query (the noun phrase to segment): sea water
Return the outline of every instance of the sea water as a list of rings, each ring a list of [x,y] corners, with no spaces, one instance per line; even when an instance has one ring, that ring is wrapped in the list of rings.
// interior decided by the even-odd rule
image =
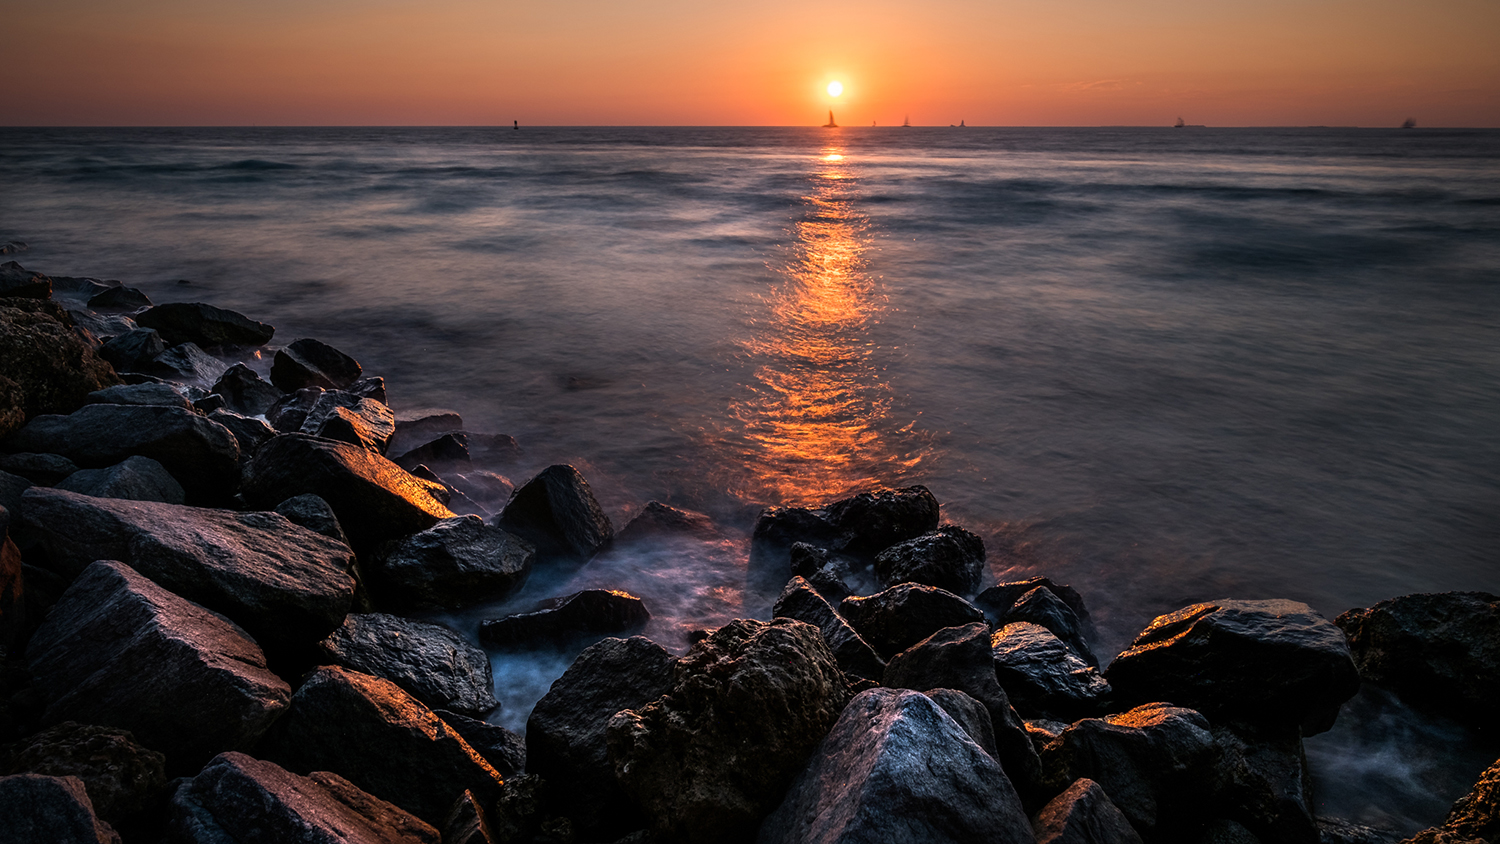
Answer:
[[[514,599],[444,617],[472,636],[480,620],[580,586],[612,586],[641,594],[655,616],[647,633],[680,652],[691,630],[765,612],[773,596],[745,586],[746,534],[762,506],[822,502],[869,486],[925,483],[943,504],[943,516],[984,536],[993,579],[1049,575],[1084,593],[1108,658],[1154,616],[1203,599],[1284,597],[1307,602],[1328,617],[1406,592],[1500,589],[1500,131],[1336,129],[505,128],[0,129],[0,238],[30,242],[21,264],[47,273],[119,279],[160,301],[205,301],[277,325],[277,343],[311,335],[347,351],[387,381],[395,410],[454,409],[472,430],[515,435],[524,456],[496,470],[519,482],[552,462],[577,465],[618,527],[651,498],[713,516],[725,538],[609,557],[575,572],[540,574]],[[1415,715],[1390,698],[1360,699],[1361,722],[1307,742],[1325,810],[1411,829],[1432,823],[1496,753],[1474,734]],[[502,722],[515,728],[573,655],[494,654]]]

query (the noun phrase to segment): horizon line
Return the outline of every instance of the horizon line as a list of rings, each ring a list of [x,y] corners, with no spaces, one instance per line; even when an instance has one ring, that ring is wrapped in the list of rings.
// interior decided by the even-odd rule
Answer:
[[[1362,129],[1416,131],[1426,129],[1463,130],[1494,130],[1500,126],[1427,125],[1408,128],[1398,125],[1252,124],[1248,125],[1215,125],[1195,124],[1179,127],[1168,124],[1081,124],[1065,125],[1009,124],[1000,125],[916,124],[905,126],[898,124],[872,125],[853,124],[834,127],[810,124],[528,124],[529,129],[807,129],[846,130],[920,128],[1032,129],[1156,129],[1171,128],[1194,129]],[[226,124],[0,124],[0,129],[326,129],[477,129],[518,130],[516,125],[496,124],[337,123],[333,124]]]

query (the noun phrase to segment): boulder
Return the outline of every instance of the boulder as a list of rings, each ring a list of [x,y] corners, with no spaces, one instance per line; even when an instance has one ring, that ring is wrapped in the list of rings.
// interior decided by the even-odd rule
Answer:
[[[511,482],[503,476],[491,472],[472,470],[461,473],[454,472],[443,478],[451,494],[460,494],[480,508],[490,513],[498,513],[513,492],[514,488]]]
[[[885,587],[910,582],[934,586],[961,595],[971,595],[978,591],[985,569],[985,551],[983,541],[977,536],[955,525],[945,525],[937,530],[896,544],[880,552],[874,559],[874,572]]]
[[[211,391],[224,397],[227,409],[246,416],[264,415],[282,395],[282,391],[263,380],[258,374],[242,363],[236,363],[228,368],[212,386]]]
[[[65,592],[28,643],[27,656],[37,692],[48,702],[43,718],[47,724],[69,720],[129,729],[142,744],[165,753],[169,769],[190,770],[218,752],[245,746],[258,737],[287,705],[290,688],[267,669],[263,652],[240,628],[198,605],[174,595],[119,562],[100,561],[89,566]]]
[[[157,330],[169,345],[191,343],[201,346],[259,346],[269,342],[275,332],[272,326],[249,319],[239,313],[200,303],[168,303],[156,306],[139,314],[135,318],[139,325]]]
[[[301,431],[308,414],[317,403],[325,391],[317,387],[308,387],[281,396],[263,413],[269,425],[283,433],[297,433]],[[351,393],[339,405],[354,404],[357,400]]]
[[[326,662],[391,681],[430,708],[452,710],[481,717],[499,704],[494,697],[490,662],[485,652],[465,641],[458,633],[444,626],[413,621],[382,613],[348,614],[342,625],[319,644],[318,649]]]
[[[24,566],[19,549],[9,536],[7,530],[9,518],[8,510],[0,505],[0,664],[4,661],[20,641],[27,628],[27,598],[25,586]]]
[[[818,627],[840,666],[845,672],[855,676],[878,681],[885,670],[885,664],[870,645],[860,636],[803,577],[794,577],[782,591],[773,608],[773,617],[796,619]]]
[[[167,789],[164,755],[139,744],[128,730],[65,721],[19,741],[11,750],[10,769],[13,773],[30,773],[58,777],[76,776],[83,784],[97,816],[114,826],[151,811]]]
[[[467,444],[467,435],[461,431],[442,435],[434,440],[419,446],[395,458],[397,464],[410,469],[420,464],[447,470],[470,467],[472,463],[471,457]]]
[[[1284,600],[1238,601],[1226,600],[1196,604],[1154,620],[1109,667],[1105,674],[1118,699],[1126,704],[1165,700],[1199,710],[1212,717],[1226,717],[1270,725],[1298,725],[1306,736],[1330,729],[1341,705],[1358,691],[1359,677],[1342,631],[1305,604]]]
[[[249,417],[224,409],[216,409],[207,414],[208,420],[224,427],[234,436],[242,455],[251,456],[263,444],[275,436],[277,432],[261,419]]]
[[[1214,725],[1211,730],[1220,755],[1214,767],[1219,779],[1216,796],[1217,814],[1239,822],[1266,844],[1320,844],[1320,834],[1315,820],[1310,778],[1300,737],[1295,730],[1268,732],[1251,728]]]
[[[1073,613],[1077,621],[1079,631],[1086,644],[1097,641],[1097,633],[1081,595],[1070,586],[1055,583],[1045,576],[1038,576],[1026,580],[1000,583],[980,593],[973,602],[987,613],[987,617],[997,628],[1003,626],[1009,620],[1041,622],[1034,618],[1009,618],[1010,609],[1023,597],[1037,588],[1044,588],[1063,602]],[[1079,655],[1097,665],[1087,646]]]
[[[439,411],[425,410],[414,413],[398,415],[396,423],[397,431],[390,450],[395,454],[403,454],[421,445],[432,441],[445,434],[464,431],[464,423],[460,415],[450,411]]]
[[[467,742],[471,748],[505,779],[521,774],[526,770],[526,740],[519,735],[501,726],[448,710],[437,709],[433,711]]]
[[[331,346],[315,339],[306,338],[297,340],[276,352],[270,374],[272,383],[286,393],[312,386],[333,390],[345,389],[359,379],[362,369],[356,360]]]
[[[384,403],[388,403],[385,381],[383,377],[372,377],[368,378],[362,378],[349,385],[345,390],[361,398],[367,398]]]
[[[553,557],[582,563],[613,539],[613,527],[594,497],[586,481],[571,465],[554,465],[547,468],[516,490],[502,512],[494,521],[495,525],[532,543],[541,557]]]
[[[24,492],[35,485],[26,478],[6,472],[0,470],[0,507],[4,507],[14,521],[17,528],[24,527],[19,518]]]
[[[150,383],[118,385],[90,393],[86,398],[86,403],[93,404],[147,405],[191,409],[192,405],[183,395],[170,385]]]
[[[166,345],[158,331],[145,328],[137,328],[108,339],[98,350],[99,357],[111,364],[119,371],[141,372],[148,368],[155,359],[166,350]]]
[[[176,382],[201,387],[206,387],[216,382],[226,368],[224,363],[206,352],[194,343],[189,342],[171,346],[154,358],[146,368],[147,373]]]
[[[455,803],[441,828],[441,844],[495,844],[496,838],[488,820],[488,813],[467,789]]]
[[[1368,826],[1344,819],[1324,816],[1316,819],[1322,844],[1395,844],[1402,839],[1402,834],[1391,828]],[[1253,839],[1252,835],[1245,829],[1245,834]],[[1248,844],[1259,844],[1252,840]],[[1433,842],[1425,842],[1422,844],[1433,844]]]
[[[720,539],[720,532],[706,514],[676,508],[652,499],[615,536],[615,544],[622,545],[649,542],[671,537],[691,537],[704,540]]]
[[[75,326],[75,330],[89,345],[97,350],[105,339],[112,338],[134,330],[138,327],[132,318],[119,313],[101,313],[86,309],[74,308],[67,308],[67,312]]]
[[[849,698],[844,677],[817,628],[791,619],[776,619],[769,623],[747,620],[732,621],[697,643],[676,663],[671,691],[651,704],[615,714],[605,727],[609,757],[620,785],[647,815],[660,836],[685,842],[726,842],[750,840],[760,819],[773,808],[836,720]]]
[[[90,297],[87,302],[89,308],[99,311],[117,310],[122,311],[134,311],[141,308],[149,308],[154,304],[144,292],[136,288],[121,285],[107,288]]]
[[[57,777],[31,774],[0,777],[0,840],[22,844],[120,844],[121,839],[111,826],[97,817],[82,783],[77,777]]]
[[[347,545],[349,541],[332,509],[325,500],[316,495],[306,494],[289,498],[277,505],[274,510],[295,524]]]
[[[860,558],[869,558],[894,544],[928,533],[938,527],[939,504],[923,485],[864,493],[814,509],[790,507],[768,509],[759,516],[752,535],[751,566],[784,570],[791,545],[796,542],[805,542]]]
[[[16,254],[26,251],[29,247],[25,242],[19,241],[8,241],[0,245],[0,255],[5,255]]]
[[[507,780],[501,790],[501,795],[490,816],[491,828],[497,842],[530,842],[534,844],[566,844],[575,840],[569,818],[557,816],[549,812],[543,797],[545,785],[537,775],[523,775]]]
[[[331,390],[320,393],[308,410],[300,429],[302,433],[354,444],[373,452],[383,454],[394,432],[394,415],[385,404],[371,399],[359,398],[349,393]]]
[[[1425,830],[1408,840],[1405,844],[1472,844],[1500,841],[1500,759],[1483,772],[1470,791],[1455,802],[1441,827]]]
[[[1500,596],[1482,592],[1447,592],[1409,595],[1383,601],[1367,609],[1350,610],[1335,619],[1348,638],[1352,655],[1363,679],[1391,689],[1413,703],[1484,728],[1492,722],[1496,699],[1500,700],[1500,604]]]
[[[54,298],[64,298],[85,301],[100,293],[122,285],[119,281],[107,281],[90,277],[51,276]]]
[[[171,840],[185,844],[236,844],[243,841],[272,842],[279,844],[440,844],[438,830],[402,809],[367,793],[336,774],[321,771],[306,777],[289,772],[281,766],[236,752],[220,754],[175,793],[171,803]]]
[[[983,613],[959,596],[935,587],[908,583],[894,586],[872,596],[847,598],[840,604],[839,613],[883,657],[890,658],[943,628],[964,625],[983,620]]]
[[[1025,718],[1057,719],[1066,721],[1097,714],[1110,697],[1111,689],[1095,667],[1084,661],[1047,628],[1030,622],[1013,622],[992,633],[991,646],[995,673],[1017,711]]]
[[[545,779],[552,806],[565,807],[579,833],[602,841],[645,825],[645,820],[617,783],[607,754],[606,725],[619,710],[640,710],[667,693],[672,686],[675,657],[653,641],[639,636],[627,639],[609,638],[586,648],[534,707],[526,724],[527,769]]]
[[[1004,615],[1001,627],[1014,623],[1032,623],[1045,628],[1064,644],[1076,656],[1092,667],[1098,668],[1097,660],[1085,639],[1081,623],[1071,608],[1054,592],[1044,587],[1037,587],[1021,596]]]
[[[1071,784],[1063,793],[1052,799],[1032,821],[1037,844],[1141,844],[1141,838],[1124,815],[1110,800],[1104,789],[1096,782],[1087,778],[1080,778]]]
[[[96,354],[90,345],[74,333],[72,319],[53,302],[0,297],[0,359],[5,362],[0,374],[0,440],[19,429],[29,420],[44,414],[70,413],[84,404],[89,393],[119,383],[114,370]],[[8,444],[8,451],[51,451]]]
[[[851,575],[850,567],[846,559],[827,550],[807,543],[798,542],[793,544],[789,553],[791,571],[794,575],[805,578],[816,591],[830,601],[841,601],[853,594],[846,581]]]
[[[55,488],[93,497],[180,504],[185,503],[185,493],[182,487],[159,462],[146,457],[132,456],[113,466],[101,469],[86,469],[75,472],[59,483]]]
[[[51,565],[69,577],[83,570],[93,560],[119,560],[174,593],[230,617],[268,646],[293,647],[318,642],[341,624],[349,608],[355,583],[349,573],[354,561],[349,547],[297,526],[275,513],[203,509],[151,502],[94,498],[60,490],[33,488],[22,494],[25,518],[48,553]]]
[[[565,644],[585,637],[636,632],[644,628],[651,617],[642,600],[622,591],[593,589],[543,601],[537,610],[482,622],[480,626],[480,639],[491,646]]]
[[[513,463],[519,459],[523,453],[516,440],[510,435],[467,431],[469,452],[476,464],[487,466]]]
[[[1263,844],[1260,839],[1238,822],[1225,818],[1216,818],[1206,822],[1193,840],[1194,844]],[[1333,842],[1325,839],[1325,844],[1333,844]]]
[[[900,841],[904,844],[967,844],[971,842],[1031,842],[1032,830],[1020,802],[1000,766],[927,696],[913,692],[876,688],[861,693],[847,707],[777,809],[762,823],[757,841],[764,844]]]
[[[354,785],[431,823],[442,823],[454,801],[468,788],[483,801],[496,800],[502,779],[447,723],[391,682],[336,666],[322,666],[312,673],[295,694],[288,709],[262,745],[265,757],[295,772],[330,771],[348,779]]]
[[[477,515],[450,517],[383,548],[368,568],[372,588],[378,600],[388,606],[407,607],[419,605],[455,607],[505,596],[524,583],[532,568],[535,554],[530,544],[503,530],[486,524]]]
[[[78,470],[78,465],[60,455],[48,454],[17,453],[15,454],[0,454],[0,471],[24,478],[31,483],[46,486],[53,486]],[[18,501],[19,491],[13,492]]]
[[[14,260],[0,264],[0,298],[48,299],[52,296],[53,284],[52,279],[41,273],[26,270]]]
[[[993,721],[988,711],[982,703],[967,693],[953,689],[928,689],[924,693],[942,708],[953,720],[959,724],[974,742],[993,758],[998,757]]]

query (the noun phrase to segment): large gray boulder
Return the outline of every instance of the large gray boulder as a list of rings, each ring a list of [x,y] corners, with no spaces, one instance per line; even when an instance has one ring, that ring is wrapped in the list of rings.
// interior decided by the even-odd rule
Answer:
[[[282,391],[268,383],[246,365],[238,363],[229,367],[211,387],[211,391],[223,397],[229,410],[247,416],[258,416],[263,414],[282,396]]]
[[[1097,714],[1108,700],[1112,690],[1096,668],[1080,657],[1048,628],[1030,622],[1012,622],[991,635],[991,647],[996,674],[1014,706],[1024,719],[1057,719],[1066,721]]]
[[[193,405],[176,389],[168,384],[143,383],[137,384],[117,385],[93,392],[87,396],[86,403],[93,404],[148,405],[182,408],[189,411]]]
[[[291,392],[307,387],[314,386],[330,390],[346,388],[359,379],[363,368],[356,360],[327,344],[312,338],[295,340],[275,354],[270,375],[272,383],[281,390]]]
[[[914,692],[878,688],[865,691],[852,700],[775,811],[760,825],[758,844],[877,844],[900,841],[904,844],[968,844],[972,842],[1031,843],[1032,829],[1019,799],[1001,767],[928,697]]]
[[[331,390],[321,393],[308,410],[300,429],[301,433],[352,444],[378,454],[384,454],[395,431],[395,417],[389,407],[383,403],[369,398],[362,398],[346,392]]]
[[[498,705],[493,693],[493,683],[489,658],[485,652],[467,642],[456,632],[444,626],[414,621],[383,613],[354,614],[347,615],[342,625],[319,644],[319,652],[327,662],[391,681],[430,708],[455,710],[460,713],[482,717]]]
[[[83,469],[73,473],[56,485],[57,489],[95,497],[147,501],[180,505],[185,503],[185,493],[182,487],[159,462],[146,457],[132,456],[113,466],[100,469]]]
[[[772,508],[762,512],[753,530],[751,550],[751,569],[764,568],[780,573],[786,571],[791,545],[802,542],[866,560],[892,545],[937,529],[939,520],[939,503],[924,486],[900,488],[863,493],[813,509],[796,507]]]
[[[217,346],[228,345],[257,346],[266,344],[275,333],[272,326],[252,320],[236,312],[201,303],[169,303],[156,306],[137,315],[135,319],[140,326],[157,330],[169,345],[191,342],[201,346]]]
[[[881,584],[888,587],[907,582],[919,583],[940,588],[961,595],[972,595],[979,590],[985,571],[985,547],[980,537],[956,525],[945,525],[936,530],[896,544],[882,551],[874,558],[873,569]]]
[[[838,612],[882,656],[888,659],[944,628],[964,625],[984,620],[983,612],[957,595],[939,588],[911,583],[903,583],[866,597],[850,597],[841,602]]]
[[[532,543],[541,557],[551,557],[580,563],[589,559],[613,538],[613,527],[594,497],[588,484],[577,470],[568,465],[552,465],[517,489],[495,521],[495,525]]]
[[[0,778],[0,840],[22,844],[120,844],[121,839],[111,826],[97,818],[82,782],[76,777],[57,777],[34,774],[20,774]]]
[[[505,596],[523,584],[531,571],[536,554],[530,543],[500,528],[488,525],[477,515],[449,517],[384,547],[375,555],[368,569],[372,589],[379,604],[394,607],[411,607],[421,605],[456,607]]]
[[[1038,844],[1141,844],[1141,838],[1124,815],[1110,800],[1104,789],[1096,782],[1087,778],[1079,778],[1062,793],[1053,798],[1032,821]]]
[[[824,638],[844,671],[855,676],[878,681],[885,669],[885,663],[865,641],[804,578],[798,576],[789,581],[773,606],[773,616],[799,620],[819,628]]]

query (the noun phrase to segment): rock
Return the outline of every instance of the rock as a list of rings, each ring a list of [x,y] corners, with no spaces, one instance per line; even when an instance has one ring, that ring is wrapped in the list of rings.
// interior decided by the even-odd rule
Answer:
[[[113,369],[95,353],[91,346],[73,332],[71,319],[54,302],[0,298],[0,357],[5,363],[0,375],[0,439],[4,439],[28,421],[43,414],[70,413],[84,404],[89,393],[120,382]],[[46,449],[31,449],[8,444],[12,451],[50,451]]]
[[[319,417],[310,414],[309,419],[304,424],[303,432],[323,438],[352,444],[378,454],[384,452],[390,429],[388,418],[391,412],[381,403],[366,399],[360,399],[361,406],[355,408],[335,407],[329,409],[326,415]],[[316,428],[312,427],[316,419]]]
[[[501,529],[487,525],[478,516],[469,515],[448,518],[383,548],[369,567],[371,586],[380,602],[390,606],[407,607],[425,604],[442,607],[455,607],[505,596],[524,583],[532,568],[535,552],[528,543]]]
[[[449,433],[462,432],[465,426],[459,414],[446,411],[423,411],[418,413],[398,415],[396,422],[397,432],[391,444],[391,453],[396,454],[403,454]]]
[[[1060,736],[1063,730],[1071,725],[1067,722],[1044,719],[1029,719],[1024,721],[1024,726],[1039,754],[1045,746]]]
[[[1455,802],[1441,827],[1423,830],[1403,844],[1479,844],[1500,840],[1500,759],[1484,771],[1471,790]]]
[[[280,396],[264,414],[267,422],[278,431],[284,433],[300,433],[308,414],[317,403],[325,391],[317,387],[310,387]],[[342,404],[354,404],[356,400],[352,395]]]
[[[450,493],[460,493],[479,507],[491,513],[498,513],[513,492],[513,486],[507,478],[491,472],[471,470],[463,473],[451,473],[446,479]]]
[[[367,398],[387,404],[387,394],[385,382],[382,377],[360,378],[347,387],[345,391],[362,398]]]
[[[1073,612],[1080,633],[1086,645],[1097,640],[1097,634],[1081,595],[1070,586],[1055,583],[1043,575],[1022,581],[1000,583],[982,592],[975,599],[975,604],[985,611],[994,626],[1001,627],[1010,620],[1043,623],[1034,618],[1009,618],[1010,610],[1020,599],[1037,588],[1044,588],[1058,598]],[[1090,649],[1086,647],[1077,654],[1097,666]],[[1067,642],[1067,637],[1057,634]]]
[[[585,649],[533,708],[526,727],[528,770],[545,778],[553,806],[566,807],[580,834],[603,840],[644,825],[645,821],[617,783],[607,754],[606,725],[619,710],[640,710],[667,693],[672,686],[675,657],[653,641],[639,636],[626,639],[608,638]]]
[[[224,427],[234,436],[242,455],[252,455],[265,442],[276,436],[276,431],[260,419],[249,417],[224,409],[218,409],[207,413],[208,420]]]
[[[1079,657],[1046,627],[1028,622],[1014,622],[995,632],[990,639],[995,671],[1000,682],[1018,712],[1025,718],[1048,718],[1068,721],[1097,714],[1110,697],[1111,689],[1095,668]]]
[[[102,469],[86,469],[73,473],[57,485],[59,489],[93,497],[180,504],[185,503],[185,493],[182,487],[157,461],[142,456],[132,456],[113,466]]]
[[[953,689],[940,688],[927,690],[923,692],[942,708],[969,736],[978,745],[993,758],[998,757],[993,721],[988,711],[982,703],[967,693]]]
[[[14,434],[7,444],[12,450],[59,454],[86,468],[105,468],[137,455],[156,460],[182,485],[190,502],[211,503],[228,499],[239,479],[239,447],[229,430],[191,411],[173,407],[88,404],[66,416],[40,415]]]
[[[13,260],[0,265],[0,297],[13,298],[49,299],[52,294],[52,280],[44,274],[26,270]]]
[[[85,302],[94,296],[105,291],[122,286],[119,281],[107,281],[89,277],[52,276],[53,297],[58,298],[67,298]]]
[[[221,395],[215,393],[211,393],[203,397],[193,400],[191,406],[199,412],[207,415],[211,413],[215,410],[225,409],[227,403]]]
[[[1310,779],[1300,737],[1295,730],[1271,733],[1216,724],[1211,731],[1220,753],[1215,767],[1220,780],[1216,797],[1219,813],[1240,823],[1261,840],[1270,844],[1319,844],[1320,834],[1315,821]]]
[[[242,493],[251,506],[272,507],[288,498],[305,493],[323,497],[333,509],[357,550],[370,549],[380,542],[403,537],[428,528],[453,515],[435,496],[440,486],[415,478],[384,458],[356,446],[296,434],[279,436],[265,443],[246,465]]]
[[[169,347],[155,358],[146,368],[147,372],[175,382],[205,387],[216,382],[226,368],[223,362],[205,352],[196,344],[189,342]]]
[[[182,785],[171,800],[171,840],[194,844],[234,844],[241,841],[274,842],[289,844],[439,844],[439,834],[433,827],[396,806],[364,792],[344,778],[328,772],[318,772],[309,777],[298,776],[273,763],[230,751],[216,757],[195,777]]]
[[[23,477],[0,471],[0,507],[4,507],[13,518],[19,516],[24,491],[34,486],[29,480]],[[17,518],[16,523],[17,527],[24,527]]]
[[[1217,818],[1206,823],[1194,841],[1194,844],[1263,844],[1257,837],[1242,825],[1232,820],[1224,818]]]
[[[791,570],[794,575],[805,578],[818,593],[830,601],[841,601],[853,594],[846,583],[851,574],[849,565],[844,558],[834,555],[826,549],[816,547],[807,543],[798,542],[793,544],[789,554]]]
[[[94,404],[139,405],[174,407],[191,410],[192,404],[170,385],[148,383],[144,384],[118,385],[106,388],[89,394],[86,398],[86,403]]]
[[[782,591],[773,608],[773,617],[797,619],[819,628],[825,640],[843,671],[852,675],[878,681],[885,669],[885,664],[866,641],[801,577],[794,577]]]
[[[509,435],[468,431],[466,432],[471,458],[479,465],[492,465],[513,463],[520,458],[523,453],[516,440]]]
[[[467,788],[483,801],[496,800],[502,778],[445,722],[391,682],[340,667],[324,666],[314,671],[293,696],[290,706],[262,746],[267,758],[295,772],[327,770],[346,778],[356,786],[431,823],[442,823],[453,802]]]
[[[157,330],[169,345],[191,343],[201,346],[260,346],[268,342],[274,334],[273,326],[248,319],[239,313],[200,303],[169,303],[156,306],[135,316],[138,325]]]
[[[69,720],[111,726],[131,731],[142,744],[165,753],[169,769],[188,770],[222,750],[245,746],[259,736],[286,706],[291,689],[267,669],[261,649],[242,630],[219,616],[156,585],[122,563],[103,561],[90,565],[65,592],[28,643],[27,654],[36,690],[48,704],[43,717],[46,724]]]
[[[33,483],[45,486],[52,486],[80,469],[75,463],[60,455],[48,454],[17,453],[0,455],[0,470],[24,478]],[[18,500],[19,490],[15,494]]]
[[[236,363],[228,368],[211,387],[212,392],[223,396],[228,409],[246,416],[264,415],[276,401],[282,397],[282,391],[263,380],[258,374],[242,363]]]
[[[443,469],[468,468],[472,463],[467,444],[467,435],[461,432],[456,432],[443,435],[395,458],[396,463],[409,470],[417,465],[435,466]]]
[[[121,838],[109,825],[97,818],[81,781],[75,777],[56,777],[32,774],[0,777],[0,840],[22,844],[120,844]]]
[[[466,714],[482,716],[497,706],[488,656],[449,628],[405,619],[383,613],[349,614],[341,625],[319,644],[319,651],[327,662],[391,681],[430,708],[455,710]]]
[[[896,544],[879,553],[874,560],[874,570],[882,585],[889,587],[900,583],[913,582],[941,588],[959,595],[970,595],[978,591],[984,572],[985,548],[979,537],[955,525],[945,525],[937,530]]]
[[[983,620],[982,612],[958,596],[939,588],[908,583],[895,586],[871,596],[846,598],[840,605],[839,612],[860,635],[883,657],[890,658],[943,628],[968,624]]]
[[[149,308],[154,304],[145,293],[136,288],[121,285],[107,288],[89,298],[87,303],[89,308],[100,311],[109,310],[134,311],[140,308]]]
[[[466,790],[455,803],[441,828],[441,839],[444,844],[495,844],[496,840],[495,835],[490,826],[486,812],[479,804],[471,792]]]
[[[3,663],[20,641],[28,626],[24,565],[19,550],[14,542],[7,534],[8,510],[0,506],[0,663]]]
[[[29,248],[25,242],[19,241],[8,241],[0,245],[0,255],[5,255],[16,254],[25,251]]]
[[[542,602],[541,608],[535,611],[482,622],[480,626],[480,640],[493,646],[553,644],[567,643],[584,637],[635,632],[645,627],[651,616],[640,598],[619,591],[595,589],[582,591]]]
[[[706,540],[720,539],[720,533],[708,516],[697,512],[680,509],[652,500],[615,535],[614,541],[620,545],[649,542],[670,537],[690,537]]]
[[[1197,709],[1212,717],[1227,717],[1268,725],[1299,725],[1306,736],[1330,729],[1341,705],[1358,691],[1359,678],[1342,631],[1305,604],[1286,600],[1224,601],[1196,604],[1154,620],[1108,668],[1105,675],[1120,702],[1129,703],[1164,700]]]
[[[32,488],[23,494],[24,515],[48,553],[52,565],[67,576],[80,572],[94,560],[119,560],[173,593],[228,616],[270,647],[294,647],[319,641],[340,625],[350,606],[354,584],[348,572],[354,563],[349,547],[297,526],[276,513],[215,510],[149,502],[94,498],[59,490]]]
[[[98,313],[91,310],[75,308],[66,308],[67,312],[75,326],[75,330],[89,345],[97,350],[105,340],[136,330],[138,326],[130,317],[117,313]]]
[[[465,715],[448,710],[436,709],[435,713],[459,734],[476,752],[482,758],[504,778],[522,774],[526,769],[526,740],[508,729]]]
[[[11,752],[10,768],[13,773],[31,773],[57,777],[76,776],[83,784],[97,815],[113,826],[150,811],[166,791],[165,756],[140,745],[128,730],[64,721],[17,743]]]
[[[766,844],[898,841],[907,844],[1032,841],[1030,825],[1018,798],[998,764],[928,697],[914,692],[871,688],[852,700],[779,806],[762,824],[757,841]]]
[[[274,510],[295,524],[319,534],[347,545],[349,541],[332,509],[325,500],[316,495],[306,494],[289,498],[276,506]]]
[[[1098,663],[1083,634],[1081,623],[1070,607],[1051,590],[1039,586],[1026,593],[1012,605],[1004,615],[1002,626],[1017,622],[1032,623],[1045,628],[1064,644],[1072,653],[1092,667],[1097,668]]]
[[[1086,778],[1080,778],[1047,804],[1032,822],[1037,844],[1141,844],[1141,838],[1098,783]]]
[[[671,691],[651,704],[617,713],[605,727],[609,757],[620,785],[651,819],[658,835],[683,842],[748,841],[761,818],[779,802],[787,787],[837,719],[849,697],[842,674],[817,628],[794,620],[776,619],[769,623],[746,620],[731,621],[694,646],[676,663]]]
[[[1395,844],[1403,837],[1393,829],[1373,827],[1338,818],[1320,817],[1317,821],[1321,841],[1325,844]]]
[[[571,465],[553,465],[544,470],[515,491],[503,511],[494,521],[495,525],[532,543],[541,557],[554,557],[579,562],[585,562],[613,538],[613,527],[594,497],[586,481]]]
[[[1368,609],[1347,611],[1335,621],[1348,637],[1353,658],[1363,679],[1390,688],[1412,703],[1479,726],[1488,726],[1493,719],[1495,703],[1500,694],[1500,596],[1482,592],[1447,592],[1409,595],[1383,601]]]
[[[158,332],[152,329],[137,328],[114,337],[103,343],[98,352],[99,357],[110,363],[119,371],[142,371],[148,368],[154,360],[166,350],[166,345]]]
[[[297,340],[275,354],[271,371],[271,381],[278,388],[287,393],[311,386],[332,390],[345,389],[359,379],[362,369],[355,359],[318,340],[307,338]]]
[[[575,840],[570,819],[550,814],[545,809],[542,793],[545,785],[537,775],[523,775],[508,780],[501,789],[501,795],[490,818],[493,833],[497,842],[524,844],[570,844]]]
[[[998,759],[1017,791],[1028,805],[1039,805],[1042,777],[1041,763],[1023,723],[1012,707],[994,672],[989,643],[989,631],[985,622],[975,622],[964,626],[943,629],[890,659],[881,682],[884,686],[918,691],[941,688],[960,690],[978,700],[990,712]]]
[[[939,503],[924,486],[864,493],[834,502],[815,510],[803,508],[772,508],[762,512],[752,534],[751,566],[784,570],[791,545],[796,542],[804,542],[861,558],[868,558],[897,543],[916,537],[938,528]]]

